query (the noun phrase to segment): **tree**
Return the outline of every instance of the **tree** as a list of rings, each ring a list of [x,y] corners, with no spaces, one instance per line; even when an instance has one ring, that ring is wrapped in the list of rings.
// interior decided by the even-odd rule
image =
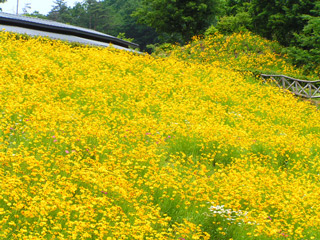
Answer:
[[[221,8],[221,4],[220,0],[142,0],[141,6],[132,15],[137,18],[139,23],[145,24],[155,29],[164,39],[164,41],[169,41],[173,42],[177,41],[181,43],[190,40],[192,36],[202,34],[211,24],[215,22],[217,16]]]
[[[139,24],[133,16],[132,18],[132,13],[137,10],[138,6],[141,4],[141,0],[106,0],[111,8],[114,9],[114,12],[118,13],[120,18],[118,19],[118,23],[115,29],[118,33],[124,33],[127,38],[133,38],[135,43],[139,44],[140,50],[146,50],[146,45],[154,44],[158,42],[158,35],[153,28],[150,27],[143,24]]]
[[[72,18],[70,14],[69,8],[66,4],[65,0],[56,0],[54,3],[53,9],[47,14],[48,19],[60,22],[66,23],[70,23],[72,20]]]
[[[251,2],[251,0],[226,0],[225,3],[225,10],[226,16],[233,16],[239,13],[246,12],[247,12]]]
[[[89,16],[88,16],[86,7],[84,4],[77,2],[70,10],[71,20],[71,24],[78,26],[89,28],[88,21],[89,23]]]
[[[276,40],[283,45],[288,46],[293,38],[295,33],[301,32],[303,28],[306,23],[306,19],[302,17],[305,14],[314,15],[310,12],[314,7],[316,1],[312,0],[285,0],[287,1],[279,0],[251,0],[249,10],[254,24],[253,27],[253,31],[266,38]]]
[[[116,29],[119,24],[120,14],[115,11],[108,3],[107,1],[86,0],[82,3],[77,3],[74,7],[69,10],[69,13],[71,17],[71,23],[75,25],[96,30],[102,32],[110,34],[117,35],[119,32],[116,31]]]
[[[86,9],[87,15],[88,13],[88,17],[89,23],[88,21],[89,26],[88,27],[92,29],[97,30],[97,28],[99,25],[99,20],[104,18],[104,24],[108,24],[108,15],[106,10],[102,8],[101,3],[96,1],[97,0],[86,0],[84,4]],[[105,26],[104,26],[100,28],[105,28]]]
[[[300,66],[304,66],[307,72],[307,73],[316,70],[320,71],[319,61],[320,63],[320,2],[317,2],[314,9],[310,12],[316,16],[309,15],[305,15],[301,16],[307,21],[307,23],[300,34],[295,34],[296,41],[295,46],[288,48],[289,54],[294,59],[294,63]]]
[[[239,32],[244,31],[251,29],[252,23],[252,18],[251,18],[249,13],[247,12],[239,12],[235,15],[227,16],[222,17],[217,24],[216,28],[220,32],[224,34],[231,34],[235,32]]]

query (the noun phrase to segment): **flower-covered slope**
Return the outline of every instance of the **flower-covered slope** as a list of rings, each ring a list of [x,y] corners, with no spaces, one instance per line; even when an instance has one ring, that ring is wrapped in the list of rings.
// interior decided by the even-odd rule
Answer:
[[[16,40],[16,36],[1,32],[0,40],[0,239],[233,239],[309,239],[320,238],[319,169],[320,130],[319,113],[315,107],[275,88],[252,81],[238,72],[222,68],[179,60],[173,56],[159,59],[149,56],[108,49],[73,47],[64,43],[42,39]]]

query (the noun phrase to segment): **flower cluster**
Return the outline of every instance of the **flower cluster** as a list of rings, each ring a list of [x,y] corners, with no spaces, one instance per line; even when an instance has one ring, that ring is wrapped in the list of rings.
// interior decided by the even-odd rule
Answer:
[[[164,51],[160,48],[156,53],[158,55],[169,55],[178,57],[180,59],[199,63],[212,65],[235,71],[241,72],[243,74],[253,74],[255,75],[263,73],[282,74],[299,78],[319,79],[319,75],[316,71],[313,75],[308,76],[304,76],[304,71],[291,64],[286,55],[282,53],[283,51],[279,43],[272,41],[267,41],[263,38],[250,32],[240,33],[235,33],[229,36],[218,33],[204,37],[194,37],[190,43],[181,47],[176,45],[169,47],[170,51]]]
[[[242,221],[248,213],[244,211],[240,210],[234,210],[226,208],[225,207],[224,205],[211,205],[209,209],[211,213],[215,215],[215,216],[218,215],[225,218],[227,220],[234,223],[234,221],[235,223],[240,216],[242,220]],[[237,223],[240,225],[241,223],[242,222]],[[251,222],[248,222],[248,224],[251,224]]]

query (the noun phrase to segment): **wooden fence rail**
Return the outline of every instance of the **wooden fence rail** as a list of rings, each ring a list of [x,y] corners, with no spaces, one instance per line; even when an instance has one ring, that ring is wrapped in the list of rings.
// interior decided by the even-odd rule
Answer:
[[[264,82],[268,82],[269,81],[273,82],[280,88],[293,92],[295,95],[307,98],[320,98],[320,80],[313,81],[303,80],[297,79],[283,75],[271,75],[261,74],[261,76],[264,80]]]

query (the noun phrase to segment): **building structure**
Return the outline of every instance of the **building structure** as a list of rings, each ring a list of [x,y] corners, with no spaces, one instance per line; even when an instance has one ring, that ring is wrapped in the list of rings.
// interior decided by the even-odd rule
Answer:
[[[26,34],[32,36],[38,36],[47,37],[52,39],[56,39],[88,45],[100,46],[107,47],[111,45],[116,48],[126,50],[133,51],[130,49],[134,49],[140,46],[137,44],[126,41],[107,34],[102,33],[94,30],[74,26],[49,20],[42,19],[0,12],[0,30],[22,34]]]

